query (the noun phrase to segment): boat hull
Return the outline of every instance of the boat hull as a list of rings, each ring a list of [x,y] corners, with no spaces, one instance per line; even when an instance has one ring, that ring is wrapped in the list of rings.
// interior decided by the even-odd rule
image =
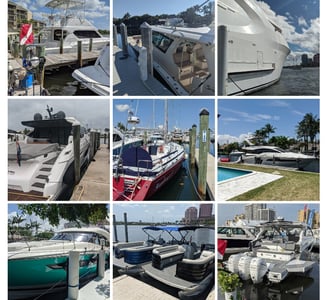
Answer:
[[[128,180],[132,182],[138,180],[138,177],[126,176],[121,176],[118,178],[113,178],[113,200],[133,200],[140,201],[148,199],[152,196],[164,186],[179,170],[184,160],[184,157],[181,157],[177,162],[168,169],[156,177],[154,178],[148,177],[150,178],[143,178],[139,180],[136,187],[135,187],[133,195],[129,195],[124,192],[124,181]]]
[[[10,299],[22,299],[28,297],[36,296],[47,291],[50,293],[58,292],[67,288],[68,255],[57,255],[59,256],[19,259],[12,259],[8,260],[8,293]],[[97,262],[94,258],[94,254],[85,254],[80,256],[80,268],[79,270],[80,284],[96,276],[97,274]]]
[[[256,2],[249,0],[240,0],[236,1],[224,0],[218,1],[218,15],[219,25],[226,29],[218,32],[226,32],[226,44],[219,45],[219,51],[226,52],[226,85],[223,94],[228,95],[240,95],[252,93],[274,84],[280,79],[281,73],[285,59],[290,52],[288,45],[283,36],[279,27],[270,20]],[[219,36],[218,41],[225,41]],[[218,78],[220,82],[223,78]],[[219,72],[220,75],[225,72]]]

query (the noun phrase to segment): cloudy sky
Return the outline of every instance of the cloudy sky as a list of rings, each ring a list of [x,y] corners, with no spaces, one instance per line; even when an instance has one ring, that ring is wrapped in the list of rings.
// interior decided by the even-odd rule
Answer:
[[[320,53],[320,28],[319,5],[319,0],[265,0],[263,1],[257,1],[264,10],[281,28],[291,50],[290,54],[287,58],[286,64],[300,63],[302,54],[307,54],[311,59],[315,53]]]
[[[110,15],[109,6],[109,0],[86,0],[85,3],[85,11],[84,11],[86,19],[88,20],[99,29],[109,29],[109,13]],[[51,0],[10,0],[31,11],[33,15],[33,19],[42,21],[47,22],[47,15],[51,15],[51,10],[45,7],[45,4]]]
[[[53,113],[60,111],[64,111],[67,117],[75,117],[82,124],[88,128],[102,130],[109,127],[109,101],[106,99],[90,98],[92,99],[74,99],[70,98],[69,100],[61,98],[59,99],[50,98],[37,100],[38,99],[9,99],[8,104],[8,128],[16,131],[23,130],[26,126],[21,125],[21,121],[33,120],[34,113],[41,113],[43,117],[48,115],[47,110],[46,112],[47,105],[53,108]]]

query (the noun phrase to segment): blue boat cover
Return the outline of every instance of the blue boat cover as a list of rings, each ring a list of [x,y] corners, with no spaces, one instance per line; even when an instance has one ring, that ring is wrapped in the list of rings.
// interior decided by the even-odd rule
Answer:
[[[129,148],[123,150],[122,157],[123,165],[126,166],[132,167],[136,167],[148,169],[152,169],[153,167],[152,159],[148,152],[142,148],[140,147],[133,147]]]

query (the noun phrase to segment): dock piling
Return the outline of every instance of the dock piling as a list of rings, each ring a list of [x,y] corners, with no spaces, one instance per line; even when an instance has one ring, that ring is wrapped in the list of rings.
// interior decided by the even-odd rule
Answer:
[[[114,238],[114,242],[118,242],[117,227],[116,219],[116,215],[114,213],[113,216],[113,222]]]
[[[196,139],[196,132],[197,126],[194,124],[192,127],[190,135],[190,163],[192,166],[195,165],[195,157]]]
[[[77,53],[77,57],[78,67],[82,67],[83,66],[82,53],[82,41],[78,41]]]
[[[73,140],[74,158],[74,174],[75,185],[79,183],[81,175],[80,177],[80,125],[75,125],[77,126],[73,126]]]
[[[114,46],[118,46],[117,35],[117,28],[115,24],[113,24],[113,44]]]
[[[218,27],[218,44],[217,42],[218,48],[218,95],[226,95],[226,91],[227,71],[227,27],[223,25]]]
[[[125,24],[123,23],[120,24],[120,29],[122,45],[123,57],[127,57],[128,55],[128,44],[127,37],[128,39],[127,32],[127,28]]]
[[[209,144],[208,142],[209,136],[208,132],[209,120],[209,112],[204,107],[200,113],[200,120],[199,143],[199,152],[198,175],[198,190],[201,196],[205,199],[206,195],[207,173],[207,166],[208,148]]]
[[[147,71],[152,77],[153,75],[153,53],[152,34],[152,30],[150,26],[147,22],[143,22],[140,27],[142,42],[142,46],[146,48],[147,50]]]
[[[98,275],[101,279],[102,278],[104,277],[105,267],[105,252],[103,249],[99,251],[98,258]]]
[[[125,242],[128,242],[129,241],[128,236],[128,232],[127,217],[127,213],[124,213],[124,219],[125,233]]]
[[[79,262],[80,252],[77,250],[73,250],[69,252],[68,275],[68,296],[66,300],[76,300],[78,299],[79,291],[79,267],[80,269]]]

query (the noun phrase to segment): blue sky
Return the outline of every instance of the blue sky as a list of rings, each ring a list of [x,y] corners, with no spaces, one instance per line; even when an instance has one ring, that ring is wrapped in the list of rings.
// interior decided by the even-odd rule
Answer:
[[[99,29],[109,29],[109,0],[85,0],[85,17]],[[44,14],[50,14],[51,10],[45,7],[45,4],[51,0],[11,0],[14,2],[26,8],[31,11],[33,15],[33,19],[44,21],[48,21]]]
[[[311,57],[315,54],[320,52],[320,39],[319,35],[320,31],[319,0],[265,0],[263,1],[257,1],[267,13],[281,28],[291,50],[291,54],[288,56],[286,64],[295,63],[299,63],[301,55],[305,53]]]
[[[319,118],[319,99],[250,99],[223,99],[218,101],[218,111],[220,115],[218,122],[218,130],[219,144],[238,142],[242,142],[247,135],[254,132],[269,123],[276,128],[274,135],[279,137],[279,135],[296,138],[296,126],[303,118],[306,113],[311,113]]]
[[[165,106],[165,101],[163,100],[140,99],[136,100],[118,99],[114,99],[113,110],[113,123],[115,127],[120,122],[126,126],[127,117],[128,115],[128,110],[131,110],[134,114],[140,118],[140,123],[136,126],[140,127],[155,128],[162,125],[164,127],[165,116],[164,112]],[[209,113],[209,127],[214,131],[214,123],[215,117],[214,110],[215,100],[195,99],[176,100],[170,99],[168,102],[168,128],[170,132],[175,127],[182,129],[182,130],[189,129],[195,124],[199,129],[199,114],[202,108],[206,108]],[[132,128],[130,124],[128,128]]]
[[[169,0],[163,1],[145,0],[141,1],[131,0],[113,0],[113,14],[114,18],[122,18],[127,12],[132,16],[139,16],[145,14],[153,15],[168,14],[174,14],[179,13],[193,6],[202,4],[206,0]]]
[[[273,203],[275,204],[269,203],[271,204],[267,204],[267,208],[273,208],[276,212],[276,217],[282,217],[288,221],[297,221],[297,214],[299,210],[303,210],[305,204],[307,204],[307,209],[313,209],[317,212],[320,212],[320,208],[319,204],[306,203],[296,203],[291,204]],[[244,209],[245,204],[219,204],[217,208],[218,221],[218,225],[223,225],[226,220],[232,220],[236,214],[240,214],[245,212]]]
[[[162,204],[158,203],[152,204],[119,204],[113,203],[113,212],[115,215],[117,221],[124,221],[124,213],[127,213],[127,217],[128,221],[140,221],[138,220],[153,222],[172,222],[179,221],[185,216],[185,212],[187,208],[192,207],[196,207],[199,214],[199,204],[189,203],[191,204],[180,204],[176,203],[172,204]],[[215,212],[214,205],[212,211],[213,215]]]

